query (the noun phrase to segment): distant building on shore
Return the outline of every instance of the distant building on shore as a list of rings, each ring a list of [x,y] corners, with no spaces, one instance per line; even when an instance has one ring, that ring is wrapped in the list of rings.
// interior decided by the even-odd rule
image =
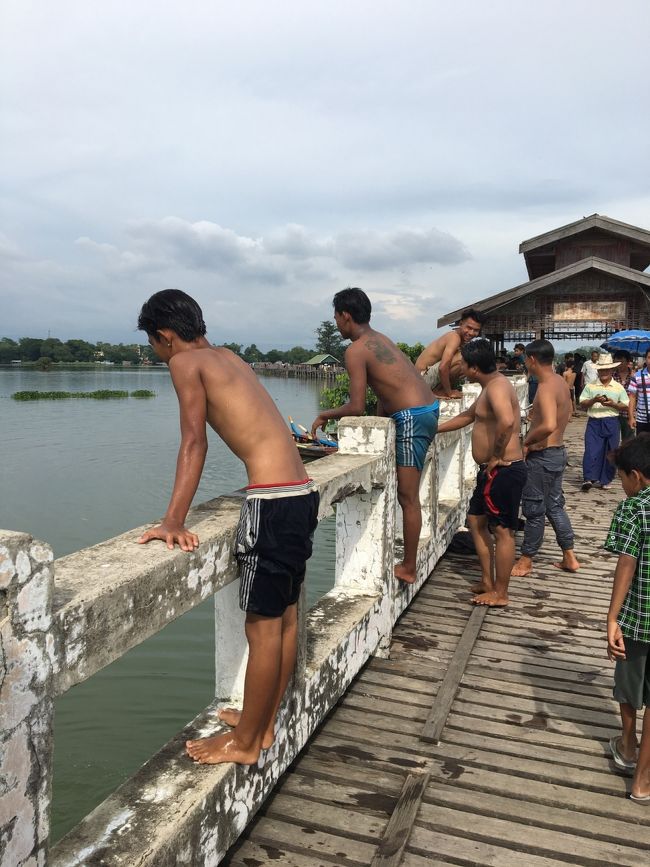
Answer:
[[[635,328],[650,329],[650,275],[642,272],[650,265],[650,231],[598,214],[594,214],[522,242],[518,251],[524,255],[529,281],[469,305],[485,313],[488,318],[482,332],[499,351],[508,343],[538,339],[601,342],[618,330]],[[438,320],[438,327],[457,323],[461,312],[459,308]]]
[[[315,367],[332,366],[330,365],[341,366],[341,362],[330,354],[319,354],[308,360],[305,364]]]

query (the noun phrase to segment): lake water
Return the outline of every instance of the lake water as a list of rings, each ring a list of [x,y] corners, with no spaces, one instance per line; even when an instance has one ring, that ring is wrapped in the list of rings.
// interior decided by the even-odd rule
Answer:
[[[50,544],[57,558],[163,516],[172,489],[179,438],[177,400],[166,368],[110,370],[43,372],[0,368],[0,528],[25,531]],[[89,680],[73,688],[56,702],[52,838],[57,840],[210,702],[214,692],[213,600],[208,600]],[[208,456],[195,503],[232,491],[247,483],[243,466],[211,431]],[[262,380],[283,413],[308,426],[317,414],[321,383],[264,376]],[[307,600],[310,605],[332,586],[335,542],[332,518],[320,524],[307,574]],[[99,388],[129,390],[147,388],[156,392],[156,398],[101,401],[83,400],[15,402],[9,396],[21,390],[91,391]]]

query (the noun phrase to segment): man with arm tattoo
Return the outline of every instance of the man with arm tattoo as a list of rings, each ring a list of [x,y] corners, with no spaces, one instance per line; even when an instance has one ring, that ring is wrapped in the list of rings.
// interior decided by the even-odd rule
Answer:
[[[312,424],[312,435],[329,420],[364,414],[366,389],[368,384],[377,395],[383,414],[391,416],[396,422],[397,493],[403,514],[404,558],[395,568],[395,577],[407,583],[415,583],[417,575],[417,551],[421,528],[421,508],[419,496],[420,478],[428,448],[436,432],[439,409],[438,400],[432,401],[432,393],[411,362],[390,339],[370,326],[371,303],[365,293],[359,288],[347,288],[334,296],[335,321],[342,336],[352,341],[345,354],[345,363],[350,379],[350,397],[343,406],[322,411]]]
[[[482,388],[481,394],[470,408],[439,426],[439,433],[459,429],[473,423],[472,438],[472,452],[479,469],[476,488],[470,502],[468,521],[481,566],[481,581],[472,587],[474,604],[502,607],[508,604],[508,588],[515,557],[514,533],[517,527],[521,497],[526,478],[526,468],[520,442],[520,408],[514,388],[507,378],[497,371],[495,354],[487,340],[474,340],[462,347],[463,372],[470,382],[478,382]]]

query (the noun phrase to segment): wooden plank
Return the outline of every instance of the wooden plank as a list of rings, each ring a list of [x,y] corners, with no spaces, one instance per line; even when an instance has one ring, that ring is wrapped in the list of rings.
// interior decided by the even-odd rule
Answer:
[[[303,796],[299,797],[280,793],[270,801],[264,812],[267,818],[275,818],[327,833],[332,833],[352,840],[363,841],[373,844],[380,838],[387,823],[387,817],[374,815],[337,806],[306,800]]]
[[[359,775],[345,774],[335,780],[312,775],[306,767],[300,767],[285,776],[276,789],[276,794],[290,795],[312,801],[347,808],[352,811],[377,816],[385,820],[389,820],[397,806],[401,788],[404,781],[403,775],[399,776],[396,788],[391,785],[389,792],[385,788],[380,792],[368,784],[368,774],[364,781],[359,780]]]
[[[572,855],[572,864],[591,864],[595,861],[604,864],[615,864],[624,867],[639,867],[644,858],[639,848],[599,840],[595,842],[587,837],[571,833],[571,829],[548,829],[498,818],[452,808],[443,805],[423,804],[418,821],[418,827],[425,827],[435,831],[450,833],[492,845],[506,845],[520,852],[523,860],[530,854],[562,860],[569,851]],[[599,819],[593,816],[592,821],[595,829]]]
[[[498,694],[476,688],[467,688],[464,684],[459,687],[458,696],[459,702],[464,701],[474,704],[482,704],[492,707],[506,708],[523,717],[529,714],[533,717],[542,713],[550,722],[561,720],[586,723],[596,725],[620,727],[620,720],[616,721],[617,715],[612,705],[603,706],[598,710],[580,707],[570,704],[541,698],[511,695],[504,693]]]
[[[650,822],[649,811],[644,811],[624,796],[624,786],[619,793],[605,794],[593,791],[585,792],[568,782],[545,781],[512,774],[508,767],[481,767],[459,762],[451,758],[438,757],[431,762],[431,789],[432,785],[452,783],[460,789],[480,790],[486,793],[570,811],[579,812],[608,819],[613,818],[637,825],[640,833],[647,835]]]
[[[267,859],[261,862],[264,867],[268,864],[284,864],[282,853],[292,853],[291,857],[301,855],[312,859],[312,864],[317,863],[320,858],[324,867],[330,867],[331,863],[339,867],[367,867],[376,849],[374,844],[353,839],[324,831],[299,823],[264,816],[255,820],[247,834],[254,833],[256,845],[267,852]],[[246,867],[259,867],[247,863]],[[241,857],[241,849],[237,857]]]
[[[476,659],[476,649],[470,658],[466,669],[466,673],[479,674],[484,671],[496,673],[501,677],[509,676],[513,680],[519,678],[527,682],[537,682],[551,686],[560,685],[563,681],[570,682],[573,689],[582,692],[593,692],[611,696],[612,676],[612,667],[608,664],[601,669],[595,666],[581,670],[568,671],[563,669],[545,667],[542,661],[535,660],[535,665],[524,665],[519,655],[512,659],[500,658],[498,662],[486,657]],[[385,674],[389,677],[395,674],[407,676],[412,673],[413,689],[420,689],[420,685],[436,679],[443,680],[440,674],[431,675],[429,666],[421,660],[409,659],[392,659],[388,660],[373,658],[365,670],[379,676]]]
[[[457,692],[470,655],[480,631],[487,611],[487,607],[477,606],[473,611],[450,662],[449,666],[421,732],[420,739],[425,742],[432,743],[438,743]]]
[[[554,766],[545,762],[501,754],[484,754],[478,749],[473,751],[466,748],[453,745],[445,745],[444,754],[435,756],[432,760],[446,766],[451,774],[460,777],[469,766],[502,773],[507,773],[514,777],[523,778],[529,782],[536,781],[548,783],[558,788],[568,788],[572,790],[572,798],[577,801],[581,799],[585,803],[575,807],[583,812],[591,809],[590,801],[592,795],[614,796],[624,802],[626,793],[630,785],[630,779],[611,772],[591,770],[566,766]],[[645,824],[650,824],[650,814],[645,818],[639,819]],[[580,798],[576,798],[579,791]]]
[[[399,867],[404,849],[407,843],[417,816],[423,794],[427,786],[429,778],[429,773],[408,774],[405,781],[396,806],[382,837],[377,851],[369,867]]]
[[[550,721],[546,715],[538,708],[532,711],[522,712],[488,704],[480,704],[469,701],[457,702],[454,709],[464,716],[510,723],[515,727],[529,728],[533,730],[545,731],[558,738],[558,744],[562,737],[567,735],[576,738],[590,738],[606,742],[612,734],[612,721],[604,725],[599,725],[583,722],[577,723],[557,717]]]
[[[376,792],[394,796],[395,802],[403,785],[404,773],[394,766],[387,770],[379,770],[377,766],[371,768],[367,763],[354,764],[337,759],[334,755],[329,755],[327,760],[318,757],[312,752],[302,754],[295,767],[298,772],[316,780],[329,781],[336,783],[344,780],[352,786],[360,785]]]
[[[276,864],[285,867],[329,867],[340,862],[326,858],[326,854],[317,854],[313,850],[308,854],[303,854],[291,851],[284,846],[281,847],[277,844],[262,844],[250,839],[242,839],[240,843],[235,845],[226,858],[221,863],[221,867],[265,867],[265,865]]]
[[[567,867],[567,859],[559,860],[531,854],[522,858],[522,853],[505,847],[468,839],[423,828],[416,826],[413,830],[407,851],[402,863],[402,867],[423,867],[427,863],[428,853],[433,852],[439,857],[448,857],[454,864],[471,865],[494,865],[494,867]]]
[[[463,688],[491,693],[497,697],[504,695],[520,696],[541,702],[564,706],[596,710],[609,710],[618,714],[619,705],[612,699],[610,687],[609,693],[606,697],[601,694],[587,695],[576,692],[569,691],[569,685],[565,684],[560,688],[555,689],[539,685],[523,682],[512,682],[506,678],[491,677],[489,672],[484,676],[469,675],[466,671],[463,681]],[[413,704],[418,703],[411,699]]]
[[[597,741],[581,737],[559,736],[536,729],[525,729],[488,720],[467,719],[451,710],[445,731],[445,743],[475,747],[478,741],[487,748],[499,752],[528,756],[534,754],[560,764],[612,771],[614,767],[605,741]],[[637,725],[642,728],[642,720]]]
[[[550,830],[571,831],[589,838],[619,844],[622,840],[627,847],[646,848],[650,843],[648,828],[613,817],[596,816],[567,808],[558,808],[516,797],[510,797],[508,792],[497,793],[445,784],[438,778],[427,790],[423,799],[426,804],[433,803],[466,811],[468,815],[478,814],[495,817]]]

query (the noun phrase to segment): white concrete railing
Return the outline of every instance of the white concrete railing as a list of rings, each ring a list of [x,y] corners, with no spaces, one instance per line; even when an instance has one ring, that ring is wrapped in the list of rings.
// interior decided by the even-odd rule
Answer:
[[[389,419],[349,418],[339,424],[340,452],[308,466],[320,492],[319,520],[336,510],[336,585],[309,612],[301,611],[298,666],[281,710],[276,742],[264,756],[264,767],[248,769],[232,765],[196,766],[184,755],[185,738],[217,731],[216,705],[241,703],[247,650],[237,597],[236,566],[232,553],[241,497],[222,497],[191,510],[188,523],[202,539],[199,549],[191,554],[150,546],[134,546],[139,529],[53,562],[51,548],[23,533],[0,532],[0,861],[4,867],[83,865],[216,865],[249,821],[281,775],[369,657],[387,653],[394,624],[462,524],[475,476],[468,429],[436,437],[422,475],[423,528],[418,553],[418,582],[412,587],[399,586],[393,577],[396,529],[402,529],[395,494],[394,427]],[[216,662],[216,700],[48,852],[54,699],[213,594],[215,598]],[[458,411],[458,401],[443,403],[442,416]],[[466,386],[462,407],[475,398],[476,388]],[[526,386],[518,385],[522,406]]]

